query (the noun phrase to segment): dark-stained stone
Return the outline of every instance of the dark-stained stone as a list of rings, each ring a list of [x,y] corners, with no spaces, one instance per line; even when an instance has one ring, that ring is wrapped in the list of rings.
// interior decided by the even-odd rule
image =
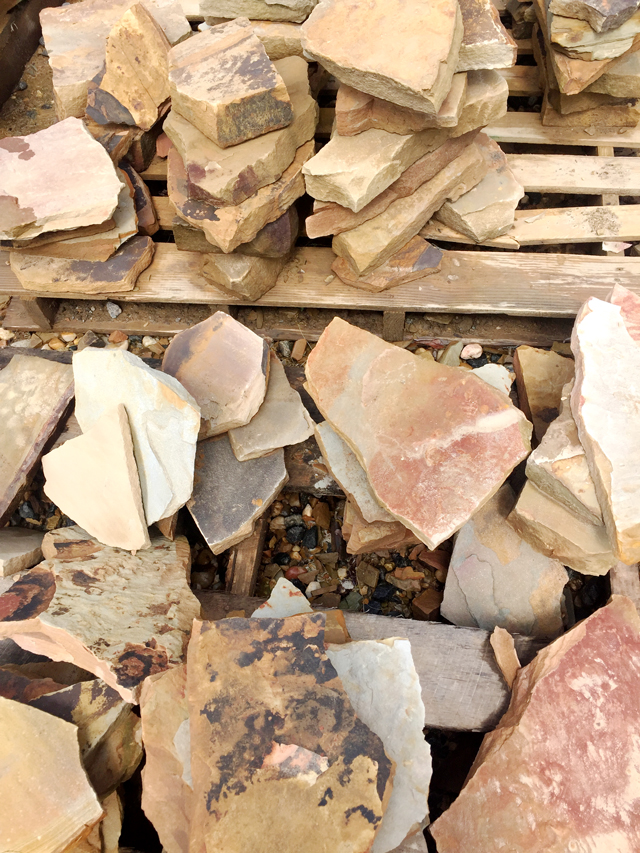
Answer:
[[[563,387],[574,378],[575,367],[573,360],[552,351],[526,346],[520,346],[515,350],[513,362],[520,406],[534,426],[534,430],[537,440],[541,441],[550,423],[558,416],[561,404]]]
[[[159,230],[159,224],[157,216],[149,189],[136,170],[126,161],[121,161],[120,167],[130,188],[133,199],[138,220],[138,231],[145,236],[151,236]]]
[[[250,301],[255,301],[274,287],[287,261],[287,257],[271,258],[243,255],[237,251],[231,254],[211,253],[203,256],[202,274],[204,278],[223,290],[231,294],[240,296]]]
[[[570,18],[587,21],[593,30],[598,33],[613,30],[620,26],[630,18],[638,9],[638,0],[552,0],[547,7],[550,13]]]
[[[250,242],[239,245],[233,252],[249,256],[258,256],[266,258],[280,258],[289,254],[295,243],[299,233],[299,218],[296,209],[293,205],[276,220],[265,225]],[[172,226],[176,247],[180,250],[200,252],[204,254],[213,253],[222,253],[221,249],[207,239],[204,232],[176,215],[173,221]]]
[[[350,266],[343,258],[339,257],[333,262],[332,269],[341,280],[357,288],[371,292],[380,292],[404,283],[420,279],[436,272],[440,269],[443,256],[442,250],[428,242],[423,237],[415,236],[404,247],[380,266],[363,276],[356,276]]]

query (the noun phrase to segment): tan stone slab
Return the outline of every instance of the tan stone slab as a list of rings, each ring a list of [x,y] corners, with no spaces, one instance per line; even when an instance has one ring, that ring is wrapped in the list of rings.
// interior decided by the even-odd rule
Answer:
[[[259,848],[266,853],[303,848],[308,851],[369,849],[390,795],[394,763],[386,755],[381,741],[355,714],[342,685],[324,651],[324,614],[292,616],[283,620],[227,619],[211,623],[195,623],[189,650],[187,686],[191,728],[191,765],[195,798],[190,837],[190,846],[235,851]],[[268,833],[258,815],[273,813],[271,803],[289,803],[288,820],[271,822]],[[210,712],[224,698],[232,713],[223,717]],[[244,759],[226,770],[225,757],[240,750]],[[214,680],[204,675],[214,670],[218,674]],[[318,726],[319,707],[324,724]],[[278,691],[272,688],[277,677]]]
[[[600,127],[616,128],[635,127],[640,119],[640,106],[637,100],[630,100],[625,103],[612,105],[604,104],[594,108],[583,111],[573,111],[566,115],[560,114],[551,106],[549,100],[546,96],[543,100],[541,115],[543,126],[560,127],[578,127],[596,129]]]
[[[10,637],[23,648],[56,660],[70,661],[100,677],[127,702],[136,705],[144,677],[182,663],[192,622],[199,615],[200,605],[189,589],[190,548],[184,536],[172,542],[154,535],[151,548],[133,555],[126,551],[104,546],[87,558],[69,561],[49,560],[23,574],[0,598],[0,637]]]
[[[579,517],[538,489],[531,481],[527,481],[515,507],[509,517],[509,522],[524,540],[541,553],[558,560],[564,565],[586,575],[604,575],[615,565],[616,561],[604,526],[595,522],[591,523]]]
[[[303,56],[301,28],[299,24],[285,21],[251,20],[254,32],[263,44],[269,57],[273,62],[290,56]]]
[[[255,22],[294,22],[301,23],[306,19],[316,4],[317,0],[282,0],[282,2],[271,2],[271,0],[201,0],[199,8],[201,14],[208,18],[224,18],[231,19],[239,17],[245,17],[258,20]]]
[[[311,140],[298,149],[294,161],[277,181],[260,189],[245,201],[238,205],[219,207],[190,199],[184,164],[176,150],[170,151],[167,160],[167,179],[169,196],[179,215],[191,224],[202,229],[210,242],[226,253],[231,252],[242,244],[252,241],[266,225],[280,218],[305,191],[302,166],[315,152],[315,143]]]
[[[457,127],[451,131],[453,136],[459,136],[473,130],[496,122],[506,114],[509,89],[507,81],[501,74],[494,70],[476,70],[467,73],[467,88],[464,107],[461,112]]]
[[[231,254],[207,254],[203,256],[202,276],[217,287],[231,294],[238,294],[254,302],[274,287],[287,261],[287,257],[273,258],[267,258],[244,255],[236,252]]]
[[[510,690],[511,689],[521,665],[518,656],[513,638],[509,632],[502,628],[496,627],[490,637],[490,643],[493,649],[497,663]]]
[[[499,13],[491,0],[460,0],[460,5],[464,28],[464,34],[459,54],[457,68],[459,72],[474,70],[506,68],[515,65],[517,56],[517,47],[516,42],[502,24]]]
[[[486,173],[486,162],[479,147],[475,143],[466,147],[464,151],[440,171],[435,177],[419,186],[417,190],[407,197],[396,200],[382,213],[351,230],[342,233],[333,239],[332,246],[335,253],[349,262],[354,271],[362,276],[383,263],[415,236],[447,198],[457,198],[477,184]]]
[[[92,536],[109,546],[135,551],[150,546],[131,434],[125,407],[120,404],[106,412],[82,435],[69,441],[44,456],[42,461],[45,478],[44,493],[69,517],[73,519]]]
[[[206,320],[176,335],[165,352],[162,371],[178,380],[196,400],[201,409],[201,424],[199,438],[208,438],[249,423],[258,411],[265,398],[270,365],[268,344],[263,339],[226,313],[218,311]]]
[[[533,425],[537,440],[541,441],[549,425],[559,414],[564,386],[573,379],[575,371],[574,361],[555,352],[527,346],[521,346],[516,349],[514,355],[514,366],[520,406]]]
[[[149,131],[167,109],[170,96],[168,78],[168,55],[171,45],[161,27],[141,3],[136,3],[127,10],[109,33],[106,40],[105,71],[101,77],[96,77],[97,88],[89,87],[87,115],[99,124],[112,122],[138,126],[145,131]]]
[[[0,170],[2,177],[0,196],[0,239],[30,239],[46,231],[70,229],[100,223],[110,219],[116,208],[122,184],[106,151],[88,132],[82,123],[76,119],[68,119],[29,136],[0,139]],[[91,192],[87,191],[87,175],[91,175]]]
[[[414,534],[398,521],[380,521],[368,522],[363,518],[356,505],[348,500],[346,505],[342,533],[347,540],[347,552],[353,555],[373,553],[378,550],[389,550],[400,551],[407,547],[415,545],[420,541]]]
[[[0,717],[3,735],[0,744],[0,759],[4,768],[0,780],[3,820],[3,847],[17,853],[60,853],[89,834],[92,826],[101,819],[103,811],[80,763],[76,726],[31,707],[0,697]]]
[[[134,203],[138,224],[139,233],[146,236],[151,236],[157,232],[160,226],[150,191],[147,185],[142,179],[136,170],[127,162],[123,161],[121,170],[129,188]]]
[[[263,46],[246,18],[239,18],[234,21],[213,27],[172,48],[169,55],[169,74],[172,108],[193,124],[203,133],[223,148],[240,143],[290,124],[293,118],[292,106],[284,82],[269,59]]]
[[[40,531],[16,527],[8,527],[0,529],[0,577],[5,577],[30,568],[42,559],[42,552],[41,548],[43,535]]]
[[[0,420],[3,438],[0,444],[0,525],[8,521],[18,496],[29,480],[44,448],[60,421],[73,397],[73,376],[70,366],[44,360],[16,355],[0,373]]]
[[[631,600],[614,595],[609,603],[539,653],[531,663],[518,672],[508,710],[494,731],[486,735],[462,792],[452,806],[429,828],[441,853],[472,850],[476,853],[492,853],[496,850],[562,852],[572,849],[633,851],[640,845],[638,814],[639,789],[636,751],[638,715],[637,695],[640,666],[640,620]]]
[[[256,414],[247,425],[229,430],[229,438],[234,455],[240,462],[265,455],[279,448],[303,442],[313,434],[313,421],[304,406],[299,394],[289,383],[283,366],[278,357],[271,351],[268,385],[264,401]]]
[[[473,513],[493,495],[516,464],[529,453],[530,425],[506,396],[469,372],[419,358],[335,317],[308,358],[306,368],[308,389],[322,413],[356,453],[381,504],[432,549],[461,527]],[[387,382],[393,373],[394,383]]]
[[[10,251],[10,262],[11,268],[25,290],[53,293],[63,293],[74,292],[86,294],[94,294],[124,292],[133,290],[140,274],[149,267],[153,259],[155,247],[150,237],[137,236],[127,242],[105,261],[76,260],[37,254],[32,251],[25,253],[15,250]]]
[[[376,0],[368,4],[345,5],[339,0],[321,0],[303,26],[303,47],[307,55],[317,61],[339,80],[359,90],[398,104],[430,114],[436,114],[449,91],[463,34],[462,18],[458,5],[448,0],[431,0],[425,3],[404,3],[399,0]],[[389,34],[393,33],[394,49],[390,51]],[[429,44],[428,55],[424,49],[425,44]]]
[[[241,244],[232,252],[236,254],[267,258],[281,258],[289,254],[295,245],[299,232],[299,218],[295,206],[291,206],[282,216],[262,228],[250,242]],[[172,226],[176,247],[181,250],[196,251],[206,254],[224,254],[220,248],[209,242],[201,229],[195,227],[176,215],[173,220]]]
[[[638,3],[634,0],[549,0],[549,12],[553,14],[576,19],[587,22],[596,33],[611,31],[618,28],[631,18],[638,9]]]
[[[318,106],[310,94],[307,62],[299,57],[290,57],[276,63],[275,67],[286,85],[293,111],[293,121],[289,126],[228,148],[220,148],[178,113],[172,110],[163,124],[163,128],[177,149],[185,165],[191,197],[216,205],[236,205],[244,201],[260,188],[277,181],[294,160],[298,148],[314,136],[318,115]]]
[[[609,107],[628,104],[628,99],[614,97],[609,95],[586,91],[573,95],[566,95],[556,90],[550,89],[545,92],[546,108],[551,108],[562,116],[567,116],[577,112],[589,111],[595,116],[597,108],[605,106]]]
[[[602,93],[617,97],[625,98],[629,97],[636,98],[640,97],[640,55],[637,51],[625,54],[620,58],[610,63],[602,75],[584,90],[588,92]]]
[[[589,60],[598,60],[615,58],[627,52],[632,45],[635,37],[640,34],[640,12],[635,12],[626,22],[612,30],[599,33],[594,31],[586,21],[550,14],[549,31],[551,42],[557,45],[573,58]]]
[[[82,237],[91,237],[109,232],[115,225],[115,211],[111,218],[99,224],[61,231],[45,232],[31,239],[0,240],[0,248],[15,248],[23,250],[48,247],[45,251],[50,251],[52,246],[58,242],[66,242]],[[118,197],[120,203],[123,187]]]
[[[355,276],[347,262],[342,258],[337,258],[331,268],[341,280],[348,284],[369,292],[381,292],[397,285],[422,278],[436,272],[440,269],[443,256],[443,251],[420,237],[416,236],[386,262],[365,276]]]

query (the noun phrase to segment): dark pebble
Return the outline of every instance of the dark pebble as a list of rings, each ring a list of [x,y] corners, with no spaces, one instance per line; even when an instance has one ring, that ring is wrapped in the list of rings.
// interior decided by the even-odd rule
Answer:
[[[285,518],[285,529],[295,526],[304,526],[303,518],[301,514],[293,514]]]
[[[39,43],[42,47],[43,46],[45,45],[45,41],[43,36],[42,35],[39,39]]]
[[[407,558],[402,556],[395,551],[391,556],[394,563],[399,568],[411,566],[411,562]]]
[[[28,110],[27,110],[25,114],[27,118],[31,119],[35,119],[37,117],[37,113],[36,110],[30,109]]]
[[[293,544],[299,543],[303,539],[306,529],[304,525],[297,525],[287,529],[286,533],[286,537],[287,541]]]
[[[302,543],[305,548],[309,549],[313,549],[317,547],[318,541],[318,534],[317,527],[314,526],[306,530],[302,538]]]
[[[21,518],[26,519],[35,519],[36,516],[31,506],[28,502],[24,502],[19,508],[18,512]]]
[[[371,600],[370,602],[363,605],[363,612],[381,615],[382,614],[382,610],[380,602],[376,600]]]
[[[306,596],[306,587],[302,582],[297,579],[293,579],[291,582],[298,590]]]
[[[43,109],[52,109],[53,105],[51,104],[44,104],[40,107]]]
[[[488,363],[487,356],[483,354],[480,358],[469,359],[465,362],[470,365],[473,369],[483,366]]]
[[[378,585],[372,594],[372,598],[377,601],[388,601],[395,595],[397,591],[395,587],[386,583],[378,584]]]
[[[291,560],[289,554],[285,553],[278,553],[273,556],[273,562],[280,566],[284,566],[289,565]]]
[[[28,85],[24,80],[20,80],[16,87],[15,86],[15,91],[23,91],[27,90],[28,86]]]

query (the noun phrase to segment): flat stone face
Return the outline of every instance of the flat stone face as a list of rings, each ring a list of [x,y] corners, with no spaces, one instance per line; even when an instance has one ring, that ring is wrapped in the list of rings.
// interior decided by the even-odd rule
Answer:
[[[305,595],[287,579],[280,577],[268,600],[254,611],[250,618],[259,619],[266,619],[281,618],[313,612]]]
[[[202,421],[199,438],[206,438],[226,432],[230,429],[247,424],[257,413],[265,398],[269,368],[269,347],[263,339],[224,312],[216,312],[210,318],[176,335],[166,351],[163,363],[163,371],[178,380],[195,399],[201,409]]]
[[[640,349],[627,328],[621,307],[592,298],[584,304],[577,317],[572,337],[572,349],[576,358],[576,382],[571,398],[571,407],[585,452],[613,549],[620,560],[630,565],[640,560],[640,524],[636,462],[640,449],[634,425],[636,414],[640,407],[640,395],[637,390],[637,380],[640,375]],[[606,364],[616,363],[616,372],[606,371]]]
[[[264,513],[288,479],[283,450],[279,449],[266,456],[239,463],[233,452],[227,435],[200,442],[196,456],[196,472],[193,496],[187,505],[193,518],[213,553],[218,554],[249,536],[257,519]]]
[[[324,651],[324,614],[292,616],[285,620],[229,619],[211,623],[195,623],[189,650],[187,692],[190,710],[192,773],[195,796],[190,839],[191,849],[261,850],[270,853],[285,849],[326,850],[367,850],[371,847],[390,794],[394,763],[386,755],[381,741],[356,715],[342,685]],[[267,834],[258,815],[267,814],[281,802],[289,803],[288,819],[283,822],[273,821]],[[222,701],[230,710],[230,714],[213,713]],[[232,755],[241,756],[230,771],[228,761]],[[217,672],[214,681],[207,674]],[[318,726],[319,713],[324,724]],[[272,689],[277,678],[278,690]]]
[[[453,624],[490,630],[500,627],[514,633],[550,639],[563,632],[562,604],[564,588],[569,579],[562,564],[537,552],[518,535],[507,519],[515,503],[515,494],[506,483],[491,500],[487,502],[457,534],[447,577],[441,614]]]
[[[3,770],[0,780],[0,793],[2,801],[3,846],[12,851],[32,850],[36,853],[57,853],[66,849],[87,834],[88,829],[102,818],[102,809],[94,791],[88,781],[80,760],[76,727],[72,724],[31,707],[0,696],[0,723],[3,734],[0,746],[0,754]]]
[[[423,278],[439,270],[442,262],[443,251],[417,235],[411,239],[407,244],[383,264],[365,276],[355,276],[347,262],[342,258],[337,258],[331,268],[343,282],[370,292],[381,292],[397,285]]]
[[[299,231],[299,219],[296,209],[293,205],[277,219],[264,226],[250,242],[239,245],[233,252],[241,255],[271,259],[280,259],[289,254],[295,244]],[[204,254],[223,254],[221,249],[207,240],[204,231],[191,225],[176,215],[172,224],[176,245],[180,250],[200,252]],[[207,259],[203,258],[203,269],[206,265]],[[216,274],[222,275],[222,271]]]
[[[460,4],[464,28],[464,34],[459,54],[457,72],[473,70],[504,68],[515,65],[517,56],[517,46],[510,34],[502,25],[498,11],[490,0],[461,0]]]
[[[485,126],[496,121],[507,113],[507,101],[509,92],[507,80],[495,70],[475,70],[467,73],[467,87],[465,101],[457,126],[451,131],[453,136],[458,136],[471,130]]]
[[[588,22],[592,29],[599,33],[615,29],[623,24],[638,10],[638,3],[634,0],[552,0],[549,4],[549,12],[569,18],[575,18]]]
[[[303,22],[316,5],[317,0],[285,0],[279,3],[270,2],[270,0],[202,0],[200,7],[200,13],[206,16],[225,18],[235,18],[243,16],[259,22],[266,21]]]
[[[3,437],[0,443],[0,525],[8,521],[14,501],[27,482],[34,467],[38,461],[45,445],[58,425],[73,396],[73,376],[71,367],[42,359],[15,355],[9,364],[0,373],[0,423],[2,423]]]
[[[62,446],[45,455],[42,460],[45,477],[45,493],[65,514],[76,521],[92,536],[107,545],[134,551],[150,546],[131,434],[125,407],[120,405],[108,410],[82,435],[65,442]]]
[[[270,21],[262,19],[252,20],[254,32],[264,45],[270,60],[275,61],[290,56],[303,56],[301,26],[296,23]],[[275,4],[269,4],[269,8],[274,8]]]
[[[4,577],[30,568],[40,561],[42,557],[41,549],[43,534],[38,531],[14,527],[0,528],[0,577]]]
[[[193,124],[203,133],[223,148],[240,143],[290,124],[293,118],[292,106],[284,82],[269,59],[263,46],[246,18],[239,18],[234,21],[213,27],[172,48],[169,55],[169,76],[172,108]]]
[[[529,453],[530,427],[523,415],[501,393],[471,374],[421,359],[335,317],[308,358],[306,368],[308,389],[320,410],[356,453],[381,504],[432,549],[455,532],[494,494],[515,465]]]
[[[413,545],[418,544],[420,540],[408,529],[398,521],[381,521],[367,522],[361,514],[355,503],[347,500],[342,528],[343,537],[347,540],[347,553],[353,555],[366,554],[381,550],[389,550],[398,551]]]
[[[607,301],[614,305],[619,306],[622,318],[628,332],[636,343],[640,343],[640,298],[636,294],[624,287],[616,284],[609,295]]]
[[[203,257],[202,276],[220,288],[233,294],[237,294],[251,301],[257,300],[274,287],[287,261],[287,257],[272,258],[244,255],[237,252],[230,254],[218,254],[210,253]]]
[[[290,97],[293,111],[293,120],[289,126],[229,148],[221,148],[176,112],[172,110],[163,124],[163,128],[177,149],[185,165],[191,196],[215,205],[236,205],[246,200],[260,188],[276,181],[293,162],[298,148],[314,136],[318,115],[317,103],[310,93],[307,62],[300,57],[290,57],[276,63],[275,68],[282,77]]]
[[[510,523],[522,538],[536,550],[583,574],[594,575],[605,575],[616,563],[617,559],[613,552],[604,525],[581,518],[539,490],[532,482],[528,480],[509,518]]]
[[[536,655],[535,660],[518,673],[508,710],[494,731],[486,735],[464,789],[452,806],[429,828],[441,853],[469,850],[486,853],[501,849],[519,853],[543,849],[552,853],[564,853],[569,849],[633,851],[640,843],[640,793],[637,768],[638,691],[640,666],[640,620],[631,600],[615,595],[608,604]]]
[[[395,638],[379,641],[363,641],[328,647],[327,656],[335,668],[359,719],[381,738],[386,753],[396,764],[391,797],[371,849],[372,853],[387,853],[403,842],[406,836],[420,830],[428,818],[428,795],[431,776],[431,759],[430,748],[424,738],[425,710],[421,694],[421,686],[414,664],[409,640]]]
[[[341,82],[380,98],[430,114],[437,113],[450,88],[463,33],[462,19],[458,5],[450,0],[431,0],[425,3],[414,0],[406,4],[398,0],[375,0],[371,3],[347,6],[338,0],[321,0],[303,27],[303,46],[305,53],[320,63]],[[392,31],[398,50],[389,50],[389,35]],[[424,50],[425,42],[431,46],[427,56]]]
[[[640,109],[634,101],[616,105],[604,104],[596,108],[572,112],[566,115],[558,114],[550,104],[547,98],[544,98],[541,112],[543,126],[568,127],[635,127],[640,120]]]
[[[121,350],[106,351],[89,347],[74,355],[73,362],[76,401],[75,415],[83,431],[89,430],[107,410],[119,404],[125,405],[132,436],[147,524],[169,516],[187,502],[193,489],[193,471],[196,442],[200,425],[200,410],[195,400],[176,379],[149,367],[138,357]]]
[[[617,97],[628,98],[635,98],[640,97],[640,56],[636,51],[625,55],[614,63],[609,64],[603,74],[586,88],[585,91],[595,93],[602,93]]]
[[[521,407],[529,419],[533,422],[536,438],[541,441],[551,423],[558,415],[560,409],[563,387],[574,378],[575,366],[573,360],[562,356],[555,352],[527,346],[521,346],[516,349],[514,356],[514,367],[519,400]]]
[[[270,353],[270,368],[266,395],[260,408],[248,424],[229,431],[229,439],[236,458],[241,461],[264,456],[273,451],[286,446],[300,443],[313,435],[313,420],[306,410],[298,393],[289,383],[283,365],[274,353]]]
[[[144,677],[182,663],[192,622],[200,613],[200,605],[189,589],[190,550],[187,540],[179,535],[173,543],[160,536],[153,536],[151,547],[133,556],[124,550],[101,546],[94,540],[97,550],[87,558],[68,561],[60,559],[47,560],[21,576],[0,598],[0,637],[10,637],[23,648],[56,660],[68,660],[95,674],[118,692],[126,702],[136,704]]]
[[[29,136],[0,139],[0,170],[2,174],[2,192],[0,196],[0,239],[15,239],[28,240],[44,232],[70,229],[104,222],[111,217],[116,208],[122,184],[106,151],[88,132],[80,120],[68,119]],[[91,191],[87,192],[86,179],[91,174]]]

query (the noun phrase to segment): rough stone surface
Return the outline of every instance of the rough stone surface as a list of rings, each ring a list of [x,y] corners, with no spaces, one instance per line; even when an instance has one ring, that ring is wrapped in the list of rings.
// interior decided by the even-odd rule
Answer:
[[[606,94],[614,97],[629,98],[640,98],[640,55],[637,51],[626,54],[615,62],[608,65],[603,74],[586,88],[585,92]]]
[[[235,457],[227,435],[200,442],[196,456],[196,472],[193,496],[187,505],[193,518],[213,553],[218,554],[249,536],[257,519],[266,511],[288,478],[282,448],[266,456],[241,462]]]
[[[429,828],[441,853],[472,850],[476,853],[493,853],[501,848],[516,853],[537,850],[560,853],[570,850],[633,851],[640,845],[640,794],[637,751],[638,706],[636,699],[640,683],[640,619],[631,600],[615,595],[608,604],[536,655],[534,661],[518,672],[509,708],[495,730],[486,735],[462,792],[452,806]]]
[[[300,57],[290,57],[276,63],[275,67],[285,84],[291,100],[293,120],[289,126],[255,138],[230,148],[220,148],[178,113],[171,110],[162,127],[177,149],[185,165],[191,197],[219,205],[236,205],[246,200],[260,188],[276,181],[293,162],[298,148],[314,136],[318,115],[318,105],[310,93],[307,62]]]
[[[263,44],[270,59],[274,61],[291,56],[303,56],[301,27],[297,23],[271,21],[261,19],[252,21],[254,32]]]
[[[233,294],[239,295],[254,302],[274,287],[287,261],[287,257],[269,258],[242,254],[237,251],[231,254],[210,253],[203,256],[202,275],[218,287]]]
[[[583,127],[587,128],[612,127],[635,127],[640,120],[640,107],[636,101],[628,101],[617,104],[603,104],[597,107],[581,111],[572,111],[568,114],[560,114],[551,106],[549,98],[544,96],[541,113],[543,126],[560,127]],[[578,96],[565,96],[569,98]]]
[[[490,642],[498,665],[509,688],[512,689],[517,673],[521,665],[515,647],[514,639],[510,633],[502,628],[496,627],[492,633],[490,638]]]
[[[405,3],[400,0],[374,0],[370,3],[346,5],[339,0],[321,0],[303,26],[303,47],[306,55],[317,61],[339,80],[359,90],[398,104],[430,114],[437,113],[451,87],[463,34],[462,16],[458,5],[448,0],[435,0]],[[396,49],[390,50],[389,37],[392,32]],[[428,56],[423,48],[429,43]]]
[[[535,437],[541,441],[549,426],[557,417],[559,413],[564,386],[574,378],[575,367],[573,360],[560,355],[552,351],[526,346],[519,346],[514,353],[514,366],[520,406],[534,426]]]
[[[324,614],[314,614],[271,620],[229,618],[213,623],[195,623],[189,650],[187,686],[191,728],[191,767],[195,796],[190,841],[192,849],[260,850],[269,853],[290,849],[317,851],[370,849],[390,795],[394,763],[386,755],[381,740],[355,715],[347,694],[324,652]],[[271,804],[284,802],[289,804],[287,821],[272,821],[268,833],[257,815],[273,813]],[[224,702],[231,712],[221,716],[213,711]],[[229,771],[228,756],[242,755]],[[207,674],[217,672],[214,681]]]
[[[107,411],[84,434],[69,440],[42,458],[45,480],[44,493],[68,516],[73,519],[92,536],[109,546],[135,551],[150,546],[132,438],[125,406],[121,404]]]
[[[506,484],[487,502],[457,534],[447,576],[441,614],[453,624],[490,630],[500,626],[510,632],[552,640],[563,631],[563,590],[569,579],[562,564],[538,553],[520,537],[506,520],[515,503],[515,496],[510,486]]]
[[[200,423],[200,410],[195,400],[176,379],[149,367],[138,357],[122,350],[101,350],[90,347],[74,355],[73,362],[76,401],[75,414],[82,430],[87,432],[108,409],[120,403],[125,406],[132,435],[147,524],[169,516],[186,503],[192,492],[195,449]]]
[[[201,409],[202,421],[199,438],[208,438],[249,423],[258,411],[265,398],[269,368],[269,347],[263,339],[224,312],[216,312],[210,318],[176,335],[165,352],[163,371],[178,380],[195,399]]]
[[[235,249],[234,253],[253,257],[272,258],[282,258],[290,253],[297,239],[299,232],[299,219],[295,206],[292,206],[276,220],[265,225],[250,242],[241,244]],[[223,254],[221,249],[207,240],[204,232],[200,228],[194,227],[184,220],[176,215],[173,220],[172,226],[177,248],[181,250],[196,251],[206,254]],[[206,259],[203,259],[203,266],[206,266]]]
[[[455,138],[470,131],[487,125],[496,121],[505,115],[507,111],[507,101],[509,93],[507,80],[495,70],[475,70],[467,73],[467,87],[465,101],[457,126],[450,131]]]
[[[541,553],[558,560],[564,565],[584,574],[593,575],[605,575],[616,563],[617,559],[613,552],[604,526],[595,522],[591,523],[579,517],[538,489],[532,482],[528,480],[509,518],[509,522],[524,540]]]
[[[286,578],[280,578],[272,591],[268,600],[254,611],[250,618],[263,619],[281,618],[313,612],[305,595]]]
[[[566,53],[573,58],[588,60],[599,60],[616,58],[627,52],[632,46],[635,38],[640,34],[640,13],[636,12],[626,22],[612,30],[599,33],[595,32],[586,21],[554,15],[550,15],[549,28],[549,33],[552,43],[559,46]]]
[[[200,13],[206,17],[223,18],[236,18],[242,16],[252,19],[260,24],[264,21],[301,22],[305,20],[316,5],[317,0],[283,0],[283,2],[272,2],[272,0],[201,0],[200,7]]]
[[[510,472],[529,452],[530,424],[505,396],[470,373],[421,359],[335,317],[308,358],[306,368],[308,389],[322,413],[357,455],[381,504],[432,549],[461,527],[493,495]]]
[[[381,550],[398,551],[421,542],[411,531],[398,521],[381,521],[367,522],[362,515],[356,505],[351,501],[347,499],[342,528],[343,537],[347,540],[347,553],[353,555],[366,554]]]
[[[0,530],[0,577],[5,577],[30,568],[40,561],[42,557],[41,547],[43,535],[40,531],[8,527]]]
[[[293,118],[292,107],[285,84],[268,57],[263,46],[246,18],[239,18],[233,21],[210,28],[173,47],[169,54],[169,76],[172,108],[222,148],[240,143],[290,124]]]
[[[490,362],[478,368],[474,368],[474,374],[498,390],[509,396],[514,377],[503,365]]]
[[[547,7],[550,13],[570,18],[575,18],[588,22],[592,29],[598,33],[613,30],[619,27],[632,17],[638,8],[638,0],[552,0]]]
[[[16,239],[27,240],[49,231],[66,230],[106,222],[116,209],[122,184],[106,151],[88,132],[81,121],[70,118],[31,135],[0,140],[0,170],[2,177],[0,196],[0,239]],[[87,175],[91,175],[91,192],[86,191]]]
[[[383,264],[365,276],[355,276],[347,262],[342,258],[337,258],[331,268],[341,280],[348,284],[369,292],[381,292],[397,285],[423,278],[440,270],[443,255],[443,251],[417,235],[411,239],[407,244]]]
[[[500,69],[515,65],[517,56],[516,42],[502,24],[498,11],[490,0],[461,0],[460,5],[464,28],[464,34],[459,54],[457,68],[458,72],[489,69]]]
[[[173,542],[154,535],[151,547],[134,556],[124,550],[106,547],[92,540],[96,551],[86,558],[48,560],[25,573],[0,597],[0,637],[10,637],[24,649],[58,660],[70,661],[96,675],[117,691],[126,702],[136,704],[144,677],[182,663],[192,621],[200,612],[200,606],[188,587],[190,552],[187,540],[180,536]],[[83,539],[83,531],[77,529],[77,539]]]
[[[283,365],[274,353],[270,353],[270,368],[266,394],[262,405],[248,424],[229,431],[229,438],[234,454],[240,462],[266,455],[273,451],[286,446],[300,443],[312,436],[314,423],[304,406],[299,394],[289,383]]]

